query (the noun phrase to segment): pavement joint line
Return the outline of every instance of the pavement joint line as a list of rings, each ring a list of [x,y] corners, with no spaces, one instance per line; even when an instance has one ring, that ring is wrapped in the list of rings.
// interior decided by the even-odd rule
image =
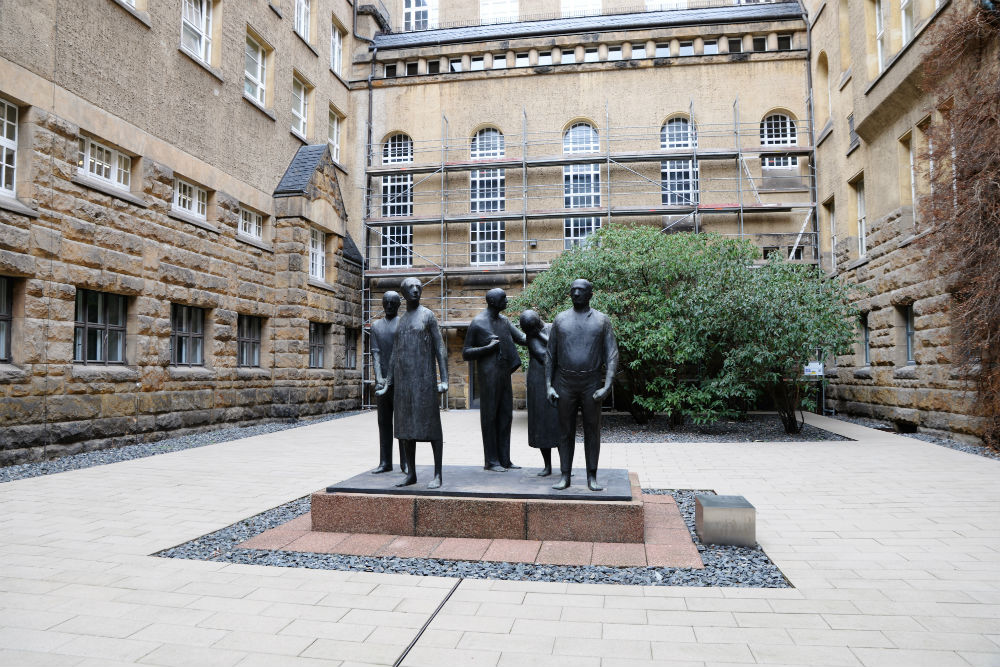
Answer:
[[[415,636],[399,656],[393,664],[393,667],[399,667],[420,639],[429,626],[447,603],[454,593],[464,580],[464,578],[458,578],[458,579],[436,608],[431,614],[421,627]]]

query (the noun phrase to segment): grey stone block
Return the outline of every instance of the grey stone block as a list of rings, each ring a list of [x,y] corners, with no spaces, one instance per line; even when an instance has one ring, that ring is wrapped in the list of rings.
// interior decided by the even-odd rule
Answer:
[[[728,545],[752,547],[756,546],[755,527],[755,507],[741,496],[705,495],[698,494],[696,498],[696,532],[703,543],[708,544]]]

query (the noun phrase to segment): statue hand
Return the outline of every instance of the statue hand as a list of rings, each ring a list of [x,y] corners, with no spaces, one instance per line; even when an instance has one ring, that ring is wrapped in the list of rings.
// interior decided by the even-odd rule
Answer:
[[[500,340],[496,335],[492,336],[490,341],[485,347],[486,350],[491,350],[497,348],[500,344]]]
[[[376,389],[375,394],[380,397],[385,395],[389,389],[389,385],[384,383],[380,386],[376,384]]]
[[[552,386],[547,389],[547,398],[549,402],[552,406],[556,405],[559,399],[559,395]]]
[[[611,387],[609,386],[605,386],[594,392],[593,396],[594,400],[598,402],[602,402],[606,397],[610,391]]]
[[[437,385],[437,389],[438,393],[443,393],[447,392],[448,388],[448,382],[442,382]]]

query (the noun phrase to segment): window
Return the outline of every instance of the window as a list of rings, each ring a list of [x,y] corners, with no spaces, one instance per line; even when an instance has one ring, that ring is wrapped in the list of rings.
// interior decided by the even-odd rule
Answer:
[[[797,133],[795,121],[787,115],[780,113],[775,113],[765,117],[760,125],[760,140],[762,146],[792,146],[797,145]],[[794,156],[781,155],[783,156],[761,157],[761,163],[763,167],[792,168],[797,166],[799,160]]]
[[[563,170],[564,192],[564,208],[570,209],[581,208],[596,208],[601,206],[600,184],[601,176],[599,163],[564,165]],[[600,148],[598,133],[590,124],[583,122],[573,124],[564,134],[563,149],[566,154],[597,152]],[[564,248],[569,248],[579,244],[590,234],[600,227],[600,218],[594,217],[564,219]]]
[[[266,53],[264,49],[251,35],[247,33],[245,51],[245,70],[244,91],[246,95],[260,104],[265,106],[266,88]]]
[[[470,65],[470,71],[481,71],[485,69],[484,64],[484,56],[475,56],[471,58]]]
[[[792,35],[778,35],[777,40],[777,50],[792,50]]]
[[[539,52],[538,57],[538,66],[546,66],[552,64],[552,54],[550,50],[545,52]]]
[[[693,41],[684,41],[680,42],[679,49],[679,56],[690,56],[694,55],[694,45]]]
[[[384,74],[385,78],[395,78],[397,75],[397,64],[385,64]]]
[[[239,314],[237,325],[237,365],[241,367],[260,367],[262,317]]]
[[[470,226],[471,247],[470,254],[471,264],[476,265],[501,264],[505,263],[505,223],[501,221],[489,221],[487,222],[472,222]]]
[[[580,16],[588,16],[601,14],[601,0],[561,0],[561,17]]]
[[[590,47],[585,49],[584,62],[599,62],[599,49],[595,47]]]
[[[622,48],[619,44],[619,46],[608,46],[608,54],[607,61],[617,61],[622,59]]]
[[[862,340],[862,348],[863,366],[870,366],[870,338],[869,317],[868,313],[863,313],[861,316],[860,325]]]
[[[381,250],[381,267],[407,267],[412,265],[413,242],[412,227],[408,225],[391,225],[383,228]]]
[[[11,346],[13,323],[13,281],[11,278],[0,276],[0,362],[5,362],[9,363],[12,359]]]
[[[125,364],[126,314],[126,300],[124,296],[82,289],[78,289],[76,295],[74,339],[74,362],[88,364]]]
[[[560,64],[574,64],[576,60],[575,50],[571,48],[566,49],[561,51]]]
[[[18,127],[18,108],[0,97],[0,193],[6,194],[10,196],[14,196]]]
[[[330,67],[333,72],[339,76],[343,76],[342,68],[343,64],[343,46],[344,32],[336,25],[332,25],[331,40],[331,62]]]
[[[762,248],[762,253],[765,260],[769,259],[773,256],[781,257],[781,252],[779,247],[775,246],[766,246]]]
[[[497,54],[493,56],[492,69],[505,69],[507,66],[507,61],[506,54]]]
[[[470,212],[486,212],[503,211],[505,207],[505,169],[479,169],[470,171]],[[502,264],[505,260],[505,223],[500,221],[471,222],[470,231],[470,257],[472,265],[485,264]],[[496,158],[505,156],[504,135],[496,128],[485,128],[477,133],[471,143],[471,159]]]
[[[449,60],[449,71],[455,73],[462,72],[462,58],[454,58]]]
[[[239,232],[244,235],[258,239],[262,239],[263,231],[263,217],[260,213],[241,207],[240,210],[240,223]]]
[[[182,34],[181,45],[191,55],[207,64],[210,63],[211,53],[212,9],[212,0],[182,0]]]
[[[854,182],[853,187],[856,205],[857,217],[858,249],[858,253],[859,257],[864,257],[867,253],[867,246],[866,211],[864,185],[864,181],[860,179]]]
[[[312,228],[310,232],[309,273],[310,277],[323,281],[326,281],[326,234],[319,230]]]
[[[661,203],[666,206],[693,206],[699,203],[698,175],[692,158],[667,160],[661,162]],[[692,148],[696,146],[696,134],[688,118],[678,117],[668,120],[661,129],[661,149]]]
[[[177,211],[192,215],[202,220],[207,219],[207,210],[208,194],[206,190],[179,178],[175,178],[172,208]]]
[[[427,62],[427,74],[439,74],[441,65],[440,60],[431,60]]]
[[[518,11],[518,0],[480,0],[480,22],[484,24],[491,23],[500,23],[517,21],[519,16]]]
[[[703,47],[703,55],[714,55],[719,53],[718,42],[717,40],[705,40]]]
[[[310,0],[295,0],[294,30],[307,42],[310,40],[310,15],[311,9],[310,4]]]
[[[404,0],[403,21],[403,31],[418,31],[435,29],[437,26],[437,0]]]
[[[529,53],[519,53],[515,55],[515,67],[528,67],[530,64],[530,58]]]
[[[856,133],[854,125],[854,117],[853,112],[847,116],[849,143],[849,147],[848,152],[860,145],[860,136]]]
[[[888,47],[886,31],[885,32],[884,8],[882,0],[874,0],[875,38],[876,46],[877,68],[878,74],[884,70],[886,59],[888,55]]]
[[[788,260],[803,260],[804,256],[804,249],[802,245],[797,245],[788,248]]]
[[[413,215],[413,195],[412,191],[413,179],[412,174],[397,174],[382,176],[382,217],[404,217]]]
[[[358,330],[353,328],[345,328],[345,368],[350,369],[357,369],[357,364]]]
[[[740,53],[743,51],[742,38],[729,37],[727,40],[727,44],[729,53]]]
[[[98,142],[89,137],[81,136],[78,140],[78,155],[77,162],[78,170],[81,175],[98,179],[119,188],[128,190],[130,185],[131,165],[131,157]]]
[[[414,76],[418,74],[418,64],[417,60],[412,62],[407,62],[405,65],[405,76]]]
[[[643,44],[638,45],[632,44],[631,59],[642,59],[646,58],[646,46]]]
[[[291,128],[295,132],[303,138],[307,137],[308,127],[309,87],[301,80],[297,76],[293,76],[292,93],[292,114],[293,118]]]
[[[200,308],[171,303],[170,363],[174,365],[195,366],[204,365],[204,310]]]
[[[767,51],[767,40],[766,36],[754,36],[752,43],[754,52],[763,52]]]
[[[413,162],[414,151],[412,139],[406,134],[398,133],[389,137],[383,146],[382,157],[383,164],[409,163]]]
[[[328,142],[330,146],[332,159],[336,162],[340,162],[340,148],[341,116],[335,110],[331,108],[328,113]]]
[[[327,325],[321,323],[309,322],[309,368],[324,368],[325,340]]]
[[[917,223],[917,211],[918,207],[916,161],[912,131],[903,137],[900,142],[901,163],[900,167],[901,179],[901,202],[910,204],[912,211],[912,216],[914,227]]]
[[[670,56],[670,43],[658,43],[655,47],[655,56],[658,58],[665,58]]]
[[[911,304],[902,307],[902,311],[904,330],[904,336],[906,360],[906,364],[915,364],[915,329],[914,308]]]
[[[409,216],[413,214],[413,174],[395,174],[382,177],[382,217]],[[412,266],[412,227],[408,225],[393,225],[382,228],[381,266]],[[405,163],[412,163],[414,151],[412,139],[406,134],[398,133],[391,136],[383,145],[382,164]]]

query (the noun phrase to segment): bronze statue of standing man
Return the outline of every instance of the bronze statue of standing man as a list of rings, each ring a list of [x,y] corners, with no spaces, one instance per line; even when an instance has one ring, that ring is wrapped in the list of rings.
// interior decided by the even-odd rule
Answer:
[[[386,379],[389,374],[389,369],[398,322],[397,316],[401,303],[401,296],[396,291],[386,291],[383,296],[382,301],[385,317],[374,322],[371,327],[371,351],[376,383],[376,392],[386,386]],[[378,474],[392,471],[394,390],[390,387],[384,394],[376,397],[380,447],[380,463],[371,473]],[[403,474],[407,472],[404,447],[401,440],[399,446],[400,467]]]
[[[547,347],[546,372],[547,397],[551,404],[558,405],[561,440],[559,446],[561,479],[553,488],[559,490],[569,488],[575,445],[577,411],[581,411],[584,430],[584,444],[588,487],[593,491],[603,490],[596,480],[600,450],[600,416],[601,404],[610,391],[617,368],[619,355],[616,341],[610,320],[606,315],[589,307],[593,291],[592,283],[582,278],[572,282],[570,293],[573,308],[559,313],[552,324]]]
[[[434,479],[428,484],[428,488],[439,488],[442,483],[442,470],[443,436],[440,417],[438,394],[448,390],[447,354],[436,318],[430,310],[420,305],[422,286],[419,280],[411,277],[404,280],[401,289],[407,308],[404,314],[399,317],[388,376],[384,387],[376,392],[376,396],[383,396],[392,388],[394,392],[394,434],[404,448],[407,466],[406,478],[396,486],[408,486],[416,483],[415,453],[417,440],[431,442],[434,459]],[[436,371],[440,371],[440,382]]]

